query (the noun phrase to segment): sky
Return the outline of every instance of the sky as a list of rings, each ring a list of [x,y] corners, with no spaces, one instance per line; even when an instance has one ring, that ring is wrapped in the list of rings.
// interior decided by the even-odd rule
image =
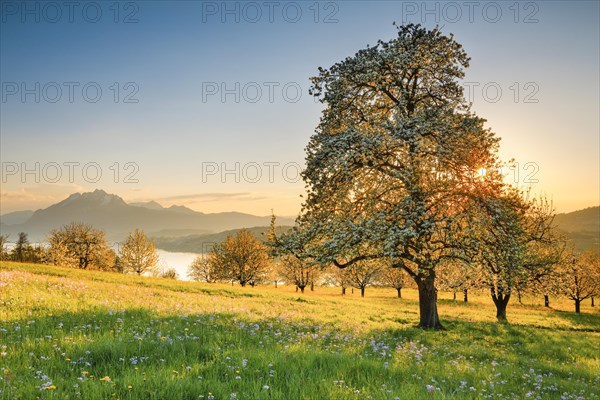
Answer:
[[[261,215],[297,215],[305,188],[299,175],[304,163],[304,149],[316,127],[323,106],[308,95],[309,77],[369,45],[396,37],[395,23],[420,23],[431,28],[438,25],[462,44],[472,60],[463,84],[476,112],[501,139],[500,158],[517,162],[510,179],[552,199],[557,212],[567,212],[600,204],[600,55],[600,3],[596,1],[452,2],[362,1],[223,2],[219,1],[45,2],[0,1],[0,158],[1,164],[0,213],[48,207],[74,193],[99,188],[133,202],[155,200],[165,206],[179,204],[204,212],[238,211]]]

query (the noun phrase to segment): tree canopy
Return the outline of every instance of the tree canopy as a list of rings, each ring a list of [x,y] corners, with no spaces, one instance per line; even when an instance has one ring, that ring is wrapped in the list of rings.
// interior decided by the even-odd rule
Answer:
[[[50,245],[49,252],[49,258],[54,264],[71,266],[83,269],[110,269],[114,268],[116,254],[110,248],[106,239],[103,231],[95,228],[90,225],[82,223],[70,223],[57,230],[57,229],[52,230],[49,236],[48,241]]]
[[[241,286],[254,285],[266,280],[270,263],[269,256],[266,248],[248,229],[242,229],[237,232],[235,236],[229,234],[223,243],[219,243],[214,245],[209,255],[209,260],[219,272],[218,275],[223,279],[239,282]]]
[[[312,257],[323,265],[333,264],[342,269],[364,260],[387,259],[393,267],[402,268],[417,283],[421,307],[420,327],[442,328],[437,314],[435,279],[436,266],[446,259],[467,259],[469,248],[471,208],[478,198],[502,185],[497,161],[498,137],[483,125],[485,121],[471,112],[459,81],[470,61],[462,46],[451,36],[444,36],[438,28],[431,30],[413,24],[400,27],[396,38],[362,50],[327,69],[319,68],[319,75],[313,78],[311,92],[326,105],[321,120],[307,147],[306,168],[303,175],[308,191],[297,227],[281,238],[280,245],[290,251]],[[489,171],[484,177],[478,173],[482,168]]]
[[[154,245],[153,241],[148,238],[143,231],[136,229],[135,231],[129,234],[127,239],[120,249],[119,260],[124,272],[134,273],[140,275],[146,272],[156,272],[156,269],[159,257]]]

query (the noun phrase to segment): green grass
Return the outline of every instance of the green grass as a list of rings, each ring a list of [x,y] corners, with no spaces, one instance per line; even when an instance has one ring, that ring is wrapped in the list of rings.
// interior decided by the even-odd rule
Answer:
[[[288,287],[243,288],[229,285],[192,283],[45,266],[2,262],[0,266],[0,379],[0,398],[5,399],[297,399],[468,399],[496,398],[515,399],[588,399],[600,396],[600,313],[586,302],[580,316],[571,312],[572,303],[552,298],[553,309],[542,308],[540,299],[524,298],[524,305],[511,303],[508,309],[509,325],[496,323],[492,300],[483,295],[470,294],[470,303],[453,302],[449,293],[440,294],[439,312],[448,331],[434,332],[417,329],[418,307],[416,291],[405,289],[402,300],[395,298],[395,289],[368,289],[364,300],[357,293],[341,297],[338,288],[318,288],[301,295]]]

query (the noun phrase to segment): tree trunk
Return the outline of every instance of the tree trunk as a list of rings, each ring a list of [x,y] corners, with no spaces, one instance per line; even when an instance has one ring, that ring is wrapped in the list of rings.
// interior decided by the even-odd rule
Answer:
[[[361,288],[361,297],[365,298],[364,297],[365,291],[365,287],[361,287],[360,290]]]
[[[277,286],[278,282],[277,281],[273,282],[275,283],[275,288],[279,287]]]
[[[401,293],[401,289],[403,288],[396,288],[397,292],[397,296],[398,298],[402,298]]]
[[[303,294],[305,289],[305,287],[303,286],[300,287],[301,294]]]
[[[498,321],[501,322],[507,322],[507,318],[506,313],[507,303],[504,301],[499,301],[496,305],[497,310],[497,314],[496,316]]]
[[[546,293],[544,296],[544,306],[549,308],[550,307],[549,302],[549,297]]]
[[[468,302],[468,289],[464,289],[463,292],[463,300],[464,302]]]
[[[581,300],[575,300],[575,311],[576,313],[580,313],[580,306]]]
[[[342,287],[342,295],[345,295],[346,293],[346,287]]]
[[[510,291],[508,294],[504,294],[503,290],[501,289],[494,290],[494,286],[491,289],[491,295],[497,310],[497,315],[496,315],[498,322],[503,322],[503,323],[507,322],[506,309],[508,303],[510,299]]]
[[[519,290],[517,290],[518,297],[518,301],[521,305],[522,304],[522,300],[521,291]]]
[[[594,296],[591,296],[591,307],[594,307],[595,306],[594,301]]]
[[[435,273],[431,270],[428,275],[416,281],[418,288],[419,294],[420,322],[418,327],[427,329],[442,330],[444,329],[439,320],[437,309],[437,290],[435,287]]]
[[[310,289],[312,291],[314,291],[314,282],[311,282]]]
[[[354,294],[354,287],[351,288],[351,293]]]
[[[453,291],[453,301],[456,301],[456,291]]]

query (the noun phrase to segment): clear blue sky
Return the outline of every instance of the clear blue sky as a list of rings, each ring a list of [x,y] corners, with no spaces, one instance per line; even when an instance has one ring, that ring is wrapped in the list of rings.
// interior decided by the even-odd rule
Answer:
[[[559,212],[596,205],[600,202],[599,79],[600,2],[478,2],[470,9],[461,2],[422,3],[385,1],[291,2],[206,2],[194,1],[82,2],[73,9],[59,0],[57,10],[43,2],[2,2],[0,31],[0,74],[2,85],[0,154],[2,163],[1,212],[44,207],[74,192],[102,188],[132,201],[159,200],[163,205],[182,204],[203,212],[235,210],[265,215],[273,208],[277,214],[292,215],[298,212],[304,184],[296,179],[297,167],[303,165],[304,147],[318,122],[321,108],[307,93],[310,76],[380,39],[388,40],[396,36],[392,22],[420,22],[429,27],[439,24],[445,33],[453,33],[473,59],[465,80],[474,86],[474,109],[502,139],[502,158],[515,158],[520,164],[519,182],[534,173],[533,190],[551,196]],[[41,173],[21,176],[23,167],[34,170],[39,162]],[[234,92],[238,82],[240,90],[221,99],[222,85]],[[73,180],[69,180],[69,162],[75,163]],[[238,162],[240,170],[222,175],[222,167],[234,171]],[[124,182],[130,171],[138,182]],[[98,166],[103,176],[94,183]],[[98,87],[103,93],[93,102]],[[88,164],[87,175],[83,177],[83,166]],[[56,180],[57,164],[62,175]],[[496,100],[498,87],[503,93]],[[296,101],[298,87],[302,96]]]

